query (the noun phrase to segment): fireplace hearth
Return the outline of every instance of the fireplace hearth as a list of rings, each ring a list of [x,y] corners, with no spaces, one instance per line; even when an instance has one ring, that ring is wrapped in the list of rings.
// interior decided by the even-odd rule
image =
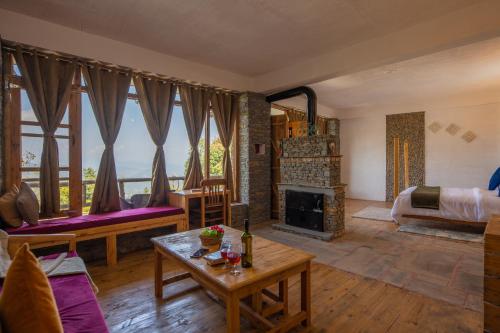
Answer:
[[[282,139],[282,155],[280,159],[280,173],[281,181],[278,185],[280,223],[274,224],[273,228],[327,241],[343,235],[345,230],[344,222],[345,190],[345,184],[340,184],[340,165],[341,157],[338,153],[338,138],[332,135],[319,135]]]

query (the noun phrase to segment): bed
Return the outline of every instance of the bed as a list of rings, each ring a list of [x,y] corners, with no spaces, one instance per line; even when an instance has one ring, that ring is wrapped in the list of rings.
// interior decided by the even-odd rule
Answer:
[[[441,194],[439,198],[439,210],[420,208],[412,208],[411,201],[411,194],[417,187],[410,187],[399,194],[394,203],[391,214],[395,222],[402,225],[411,219],[420,219],[482,226],[486,225],[492,215],[500,215],[500,198],[497,190],[490,191],[478,188],[441,188]]]

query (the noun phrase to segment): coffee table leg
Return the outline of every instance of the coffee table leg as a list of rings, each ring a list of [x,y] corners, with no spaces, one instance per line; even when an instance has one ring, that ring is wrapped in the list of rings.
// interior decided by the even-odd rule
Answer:
[[[283,308],[282,312],[284,316],[288,315],[288,279],[286,279],[279,282],[279,299],[283,304]]]
[[[154,268],[155,274],[155,296],[161,298],[163,297],[163,257],[160,252],[155,249],[154,254],[155,252],[155,270]]]
[[[240,301],[236,294],[232,293],[227,296],[226,302],[226,317],[227,327],[226,331],[229,333],[236,333],[240,332],[240,312],[239,303]]]
[[[311,327],[311,263],[310,261],[306,263],[306,270],[301,273],[301,310],[306,312],[306,320],[302,321],[302,325],[306,327]]]

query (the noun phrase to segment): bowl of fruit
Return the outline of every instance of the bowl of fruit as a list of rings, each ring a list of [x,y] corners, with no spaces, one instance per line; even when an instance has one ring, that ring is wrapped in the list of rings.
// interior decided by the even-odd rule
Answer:
[[[216,225],[214,226],[209,227],[202,229],[202,230],[199,236],[200,239],[203,246],[211,246],[220,245],[221,242],[224,235],[224,229],[220,226]]]

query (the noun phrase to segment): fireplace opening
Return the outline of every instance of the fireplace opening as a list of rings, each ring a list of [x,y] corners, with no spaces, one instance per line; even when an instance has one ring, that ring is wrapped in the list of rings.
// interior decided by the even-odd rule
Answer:
[[[323,194],[316,193],[287,190],[285,192],[285,223],[289,225],[308,229],[317,231],[324,232],[324,201]]]

